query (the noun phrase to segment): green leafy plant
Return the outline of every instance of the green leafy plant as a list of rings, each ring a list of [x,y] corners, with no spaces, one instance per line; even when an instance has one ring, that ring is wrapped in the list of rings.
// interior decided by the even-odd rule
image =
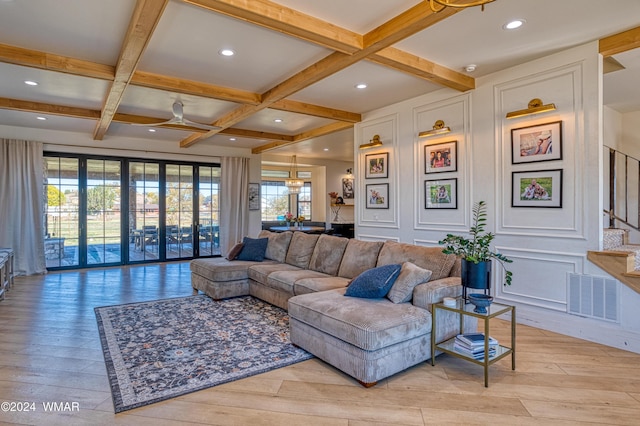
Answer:
[[[471,238],[467,238],[457,235],[447,234],[446,238],[438,242],[446,247],[442,250],[446,254],[453,254],[471,262],[478,263],[494,259],[505,269],[505,280],[504,285],[511,285],[512,277],[512,272],[506,269],[505,263],[512,263],[513,261],[502,254],[492,251],[490,247],[491,243],[496,236],[490,232],[485,232],[486,220],[486,202],[480,201],[474,205],[473,212],[473,225],[470,229]]]

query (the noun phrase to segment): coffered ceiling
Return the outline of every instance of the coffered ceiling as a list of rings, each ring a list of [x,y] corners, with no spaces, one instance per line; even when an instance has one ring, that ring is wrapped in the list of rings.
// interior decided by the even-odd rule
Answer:
[[[353,151],[352,127],[367,111],[444,88],[462,92],[475,88],[475,78],[574,46],[632,29],[630,35],[615,40],[625,45],[624,51],[613,55],[626,69],[605,75],[605,103],[623,112],[640,110],[639,52],[640,29],[640,0],[587,0],[497,0],[481,10],[477,7],[459,11],[451,8],[435,14],[423,0],[137,0],[88,1],[84,0],[0,0],[0,125],[82,132],[104,146],[114,137],[127,137],[141,149],[152,149],[150,140],[170,140],[188,150],[191,145],[205,144],[215,156],[216,146],[238,146],[258,152],[346,160],[351,159]],[[133,125],[163,122],[172,117],[172,103],[182,102],[186,119],[220,127],[213,131],[190,128],[148,127]],[[508,33],[501,27],[514,17],[527,20],[521,28]],[[232,49],[236,54],[229,57],[220,54],[221,49]],[[477,65],[474,72],[464,70],[470,63]],[[25,80],[37,81],[37,86],[24,85]],[[358,83],[367,83],[367,89],[356,89]]]

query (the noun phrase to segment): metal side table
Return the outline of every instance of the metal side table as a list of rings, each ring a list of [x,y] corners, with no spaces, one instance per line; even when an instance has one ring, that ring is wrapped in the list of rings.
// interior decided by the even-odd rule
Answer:
[[[488,387],[488,374],[489,366],[511,354],[512,366],[512,370],[516,369],[515,360],[516,328],[516,311],[515,306],[493,303],[487,308],[487,313],[478,313],[474,312],[475,305],[465,303],[464,299],[458,297],[455,306],[446,306],[442,303],[433,304],[432,315],[432,330],[436,329],[438,311],[443,310],[458,313],[460,317],[460,325],[459,332],[462,333],[463,329],[464,317],[467,316],[475,317],[484,322],[484,353],[489,354],[490,320],[499,316],[510,313],[511,327],[511,339],[510,346],[499,344],[496,348],[495,354],[488,357],[486,356],[482,359],[476,359],[469,355],[462,353],[454,348],[455,337],[439,343],[435,342],[435,333],[431,332],[431,350],[432,352],[431,362],[433,367],[435,364],[435,359],[436,349],[456,357],[467,360],[484,368],[484,381],[485,387]]]

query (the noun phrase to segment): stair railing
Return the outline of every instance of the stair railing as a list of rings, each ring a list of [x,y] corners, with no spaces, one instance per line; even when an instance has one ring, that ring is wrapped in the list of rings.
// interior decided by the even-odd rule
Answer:
[[[604,213],[609,216],[609,224],[610,228],[616,228],[616,220],[623,223],[633,229],[640,231],[640,160],[637,159],[612,148],[604,146],[609,149],[609,180],[608,184],[609,192],[609,210],[604,210]],[[637,201],[629,204],[630,188],[636,187],[635,194],[630,195]],[[638,170],[637,174],[629,177],[629,168]],[[619,167],[624,169],[624,179],[619,178]],[[635,223],[631,220],[630,215],[635,219]],[[621,212],[616,211],[617,207],[620,207]],[[620,189],[620,198],[618,189]]]

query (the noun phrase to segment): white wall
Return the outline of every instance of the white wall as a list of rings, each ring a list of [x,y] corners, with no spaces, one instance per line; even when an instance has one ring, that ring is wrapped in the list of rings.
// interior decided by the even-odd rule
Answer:
[[[640,159],[640,111],[622,114],[622,132],[618,149],[631,156],[637,159]]]
[[[389,239],[434,247],[448,233],[464,233],[468,231],[473,203],[483,199],[487,202],[489,216],[488,229],[496,233],[495,247],[515,262],[508,267],[514,274],[513,284],[507,288],[502,285],[504,274],[501,268],[494,268],[493,293],[500,301],[518,306],[518,322],[640,352],[640,325],[632,306],[640,303],[640,296],[620,284],[620,323],[611,323],[567,314],[567,273],[607,275],[585,259],[587,251],[599,248],[602,237],[602,91],[601,62],[595,42],[476,79],[476,90],[461,94],[448,89],[422,96],[368,113],[355,129],[355,147],[379,134],[384,144],[380,149],[357,153],[358,184],[356,218],[356,234],[360,239],[375,240]],[[514,129],[562,120],[562,158],[552,161],[512,164],[511,131]],[[562,170],[562,208],[512,207],[512,172],[533,172],[540,170]],[[428,145],[456,141],[458,155],[457,170],[444,173],[424,174],[424,146]],[[424,209],[425,180],[457,179],[457,210]],[[366,154],[389,152],[389,177],[385,179],[362,179]],[[366,209],[364,194],[367,184],[389,184],[389,209]],[[504,115],[508,112],[525,108],[532,98],[540,98],[546,103],[555,103],[557,111],[507,120]],[[453,132],[440,137],[420,139],[417,133],[431,128],[437,119],[443,119]],[[561,147],[554,141],[554,150]]]

